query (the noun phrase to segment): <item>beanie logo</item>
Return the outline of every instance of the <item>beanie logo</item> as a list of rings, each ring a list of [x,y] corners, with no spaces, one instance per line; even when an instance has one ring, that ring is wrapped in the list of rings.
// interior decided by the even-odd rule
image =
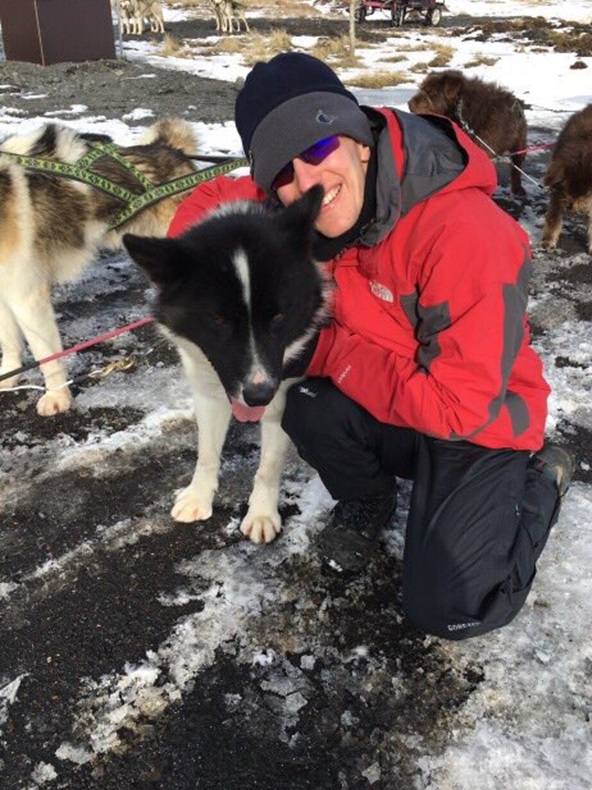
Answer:
[[[316,122],[325,125],[330,125],[336,120],[336,116],[328,115],[323,109],[319,109],[316,116]]]

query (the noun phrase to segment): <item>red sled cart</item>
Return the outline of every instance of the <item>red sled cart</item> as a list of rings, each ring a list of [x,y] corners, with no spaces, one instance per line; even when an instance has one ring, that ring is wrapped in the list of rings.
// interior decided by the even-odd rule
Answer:
[[[398,27],[403,24],[407,16],[414,16],[423,20],[425,26],[436,26],[440,24],[445,5],[444,0],[361,0],[356,9],[355,16],[357,22],[364,22],[366,18],[378,10],[390,13],[392,25]]]

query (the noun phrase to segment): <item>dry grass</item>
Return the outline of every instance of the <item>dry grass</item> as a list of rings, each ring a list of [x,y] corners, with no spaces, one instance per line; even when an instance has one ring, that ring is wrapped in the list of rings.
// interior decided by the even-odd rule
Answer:
[[[397,54],[399,55],[394,55],[382,58],[381,57],[381,62],[386,63],[398,63],[409,60],[407,56],[403,54]]]
[[[372,68],[365,68],[359,56],[366,50],[377,45],[357,39],[355,52],[352,52],[349,36],[344,35],[335,37],[321,36],[315,45],[305,50],[327,63],[336,70],[354,70],[358,72],[351,82],[358,87],[377,88],[401,84],[408,81],[412,74],[423,75],[434,69],[449,67],[454,54],[453,46],[418,40],[410,42],[397,41],[392,54],[384,57]],[[238,36],[219,36],[214,41],[192,42],[197,51],[215,54],[241,55],[245,65],[250,67],[259,61],[267,61],[277,53],[295,50],[292,38],[285,29],[279,29],[269,34],[254,33]],[[318,8],[302,0],[276,0],[272,3],[268,0],[241,0],[246,7],[246,13],[262,11],[266,16],[292,18],[318,16]],[[162,45],[161,54],[165,57],[190,57],[193,51],[173,36],[166,35]],[[194,8],[199,15],[211,14],[207,0],[172,0],[173,7]],[[497,59],[476,55],[464,67],[468,68],[483,65],[493,65]],[[427,60],[409,65],[409,54],[426,52]],[[391,64],[401,64],[401,70],[391,68]]]
[[[334,68],[355,68],[361,66],[361,61],[351,50],[349,37],[344,36],[336,38],[320,38],[317,43],[310,50],[310,54],[324,61],[330,61],[330,65]]]
[[[498,62],[499,58],[489,57],[483,56],[479,56],[464,64],[464,68],[468,68],[480,66],[484,65],[487,66],[493,66]]]
[[[422,61],[424,62],[419,62],[415,64],[410,67],[410,71],[414,73],[421,74],[427,74],[431,69],[429,62]]]
[[[211,50],[213,54],[240,54],[245,48],[245,42],[243,38],[234,36],[225,36],[211,46]]]
[[[248,38],[241,41],[241,49],[245,64],[251,66],[260,61],[268,61],[270,58],[279,53],[293,50],[291,38],[285,30],[276,30],[269,36],[264,36],[260,34],[251,34]]]
[[[187,57],[188,55],[186,51],[184,53],[184,42],[175,36],[169,34],[165,34],[161,46],[159,50],[159,54],[164,57]]]
[[[363,64],[360,58],[355,53],[347,52],[342,57],[333,59],[330,65],[335,69],[349,69],[361,67]]]
[[[431,50],[434,50],[434,45],[426,43],[410,44],[406,44],[402,43],[397,45],[397,50],[400,52],[423,52]]]
[[[350,42],[348,37],[344,36],[336,38],[320,37],[317,42],[310,50],[310,54],[322,60],[338,57],[339,58],[349,55],[350,51]]]
[[[434,58],[429,62],[429,66],[432,68],[448,66],[454,54],[454,49],[452,46],[443,44],[435,44],[433,48],[435,52]]]
[[[376,89],[398,85],[410,81],[408,73],[403,71],[385,71],[366,71],[353,76],[348,80],[348,84],[355,87],[370,89]]]
[[[175,0],[175,2],[170,4],[172,8],[184,8],[182,9],[201,7],[202,5],[201,0]]]
[[[548,41],[556,52],[566,53],[573,52],[579,57],[588,57],[592,56],[592,31],[583,32],[578,35],[571,33],[560,31],[549,31],[548,37]]]

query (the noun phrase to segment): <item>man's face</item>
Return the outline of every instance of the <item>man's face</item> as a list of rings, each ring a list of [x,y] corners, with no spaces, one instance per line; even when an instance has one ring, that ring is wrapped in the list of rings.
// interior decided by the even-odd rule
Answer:
[[[315,225],[316,229],[326,237],[335,238],[349,230],[358,220],[363,206],[365,181],[370,153],[369,147],[348,137],[339,136],[339,146],[318,164],[310,164],[297,157],[291,161],[295,175],[290,183],[278,187],[277,196],[284,205],[289,205],[298,199],[314,185],[321,184],[324,190],[324,198],[320,213]]]

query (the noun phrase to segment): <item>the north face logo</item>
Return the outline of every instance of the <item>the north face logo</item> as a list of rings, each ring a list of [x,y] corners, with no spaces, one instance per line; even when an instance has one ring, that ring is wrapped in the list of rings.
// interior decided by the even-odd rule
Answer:
[[[370,289],[375,296],[380,299],[387,302],[392,303],[394,302],[394,297],[391,291],[387,287],[382,284],[375,281],[369,281]]]

